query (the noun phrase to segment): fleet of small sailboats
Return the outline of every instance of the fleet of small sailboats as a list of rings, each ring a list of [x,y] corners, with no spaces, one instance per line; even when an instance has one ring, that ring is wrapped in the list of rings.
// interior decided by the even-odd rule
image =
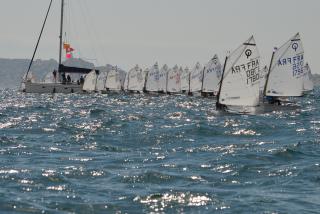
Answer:
[[[309,65],[304,63],[304,50],[299,32],[278,48],[275,48],[272,54],[270,65],[262,67],[259,52],[253,35],[243,43],[226,57],[223,65],[220,61],[218,55],[214,55],[204,67],[198,62],[191,70],[177,65],[171,68],[164,64],[160,69],[158,62],[144,70],[137,65],[126,73],[116,67],[113,67],[107,71],[99,71],[95,69],[77,68],[62,65],[62,51],[65,46],[67,53],[70,51],[70,45],[63,43],[63,12],[64,0],[61,0],[61,16],[59,58],[59,66],[58,70],[47,74],[43,82],[36,82],[34,76],[30,70],[37,47],[35,51],[28,70],[23,79],[22,84],[22,91],[29,93],[90,93],[94,92],[107,93],[111,91],[125,91],[139,93],[158,93],[200,95],[216,97],[216,108],[232,112],[247,113],[253,108],[260,106],[266,103],[270,104],[279,103],[281,99],[291,97],[297,97],[301,96],[305,93],[313,90],[312,74]],[[70,81],[70,75],[76,74],[82,77],[76,82]],[[48,12],[49,12],[53,0],[51,0]],[[38,42],[39,43],[42,32],[41,33]],[[44,23],[46,23],[47,15]]]

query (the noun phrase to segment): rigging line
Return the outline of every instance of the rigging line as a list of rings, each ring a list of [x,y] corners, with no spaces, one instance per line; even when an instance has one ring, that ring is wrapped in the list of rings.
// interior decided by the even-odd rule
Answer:
[[[79,1],[80,8],[82,13],[83,21],[84,19],[84,24],[85,24],[87,29],[89,29],[89,24],[87,19],[86,18],[85,13],[85,9],[84,9],[85,7],[82,2],[83,1]],[[98,62],[97,57],[97,56],[94,44],[93,45],[92,39],[93,37],[90,30],[87,30],[87,33],[89,37],[89,39],[91,43],[93,53],[94,57]]]
[[[25,79],[26,78],[27,80],[28,76],[28,75],[32,66],[33,62],[35,56],[40,42],[44,29],[45,26],[47,21],[48,17],[52,4],[53,0],[50,0],[50,3],[46,14],[45,19],[43,23],[41,31],[36,45],[33,55],[31,60],[27,71]]]
[[[101,47],[101,45],[104,47],[106,46],[104,42],[105,41],[101,39],[101,35],[98,33],[97,33],[96,29],[97,29],[94,23],[92,23],[92,25],[96,41],[98,41],[98,44],[101,44],[100,47]],[[88,7],[87,1],[85,0],[84,1],[85,7],[88,8],[89,21],[90,20],[92,21],[93,20],[92,16],[93,18],[90,8],[92,7]],[[106,56],[106,53],[104,48],[99,48],[98,49],[102,55],[102,56]]]
[[[73,22],[71,24],[71,14],[70,16],[70,30],[71,32],[74,31],[74,36],[72,33],[72,37],[74,37],[75,45],[77,50],[76,53],[78,54],[79,58],[82,58],[82,52],[80,42],[79,36],[80,34],[77,29],[77,25],[76,27],[77,22],[74,22],[74,25]],[[72,1],[70,1],[69,0],[70,10],[69,14],[73,13],[71,12],[71,8],[73,8],[72,3]]]

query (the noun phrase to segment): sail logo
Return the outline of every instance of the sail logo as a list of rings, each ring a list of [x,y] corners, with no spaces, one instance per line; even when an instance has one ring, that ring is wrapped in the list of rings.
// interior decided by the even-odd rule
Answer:
[[[292,44],[292,49],[295,50],[295,53],[299,47],[299,44],[295,42],[295,43]]]
[[[247,60],[252,54],[252,50],[248,49],[245,51],[245,55],[247,56]]]

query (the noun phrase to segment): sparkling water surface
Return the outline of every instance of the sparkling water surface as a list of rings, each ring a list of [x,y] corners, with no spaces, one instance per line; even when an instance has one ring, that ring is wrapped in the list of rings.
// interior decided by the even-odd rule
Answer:
[[[118,94],[100,95],[28,95],[9,90],[0,91],[0,213],[7,213],[316,213],[320,212],[320,123],[319,102],[320,89],[298,100],[299,109],[275,111],[259,115],[247,115],[221,114],[215,110],[215,103],[213,99],[183,96]]]

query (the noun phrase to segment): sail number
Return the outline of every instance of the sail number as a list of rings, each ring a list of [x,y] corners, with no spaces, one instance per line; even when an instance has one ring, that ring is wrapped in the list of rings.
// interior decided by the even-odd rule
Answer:
[[[292,66],[292,73],[293,77],[298,77],[302,75],[303,74],[304,56],[303,54],[292,57],[284,58],[278,60],[278,66],[285,66],[287,65]]]
[[[252,60],[246,64],[239,65],[232,67],[232,74],[236,74],[244,72],[246,74],[247,80],[247,85],[256,83],[260,78],[259,67],[259,63],[260,65],[259,59],[254,59],[256,60]]]

